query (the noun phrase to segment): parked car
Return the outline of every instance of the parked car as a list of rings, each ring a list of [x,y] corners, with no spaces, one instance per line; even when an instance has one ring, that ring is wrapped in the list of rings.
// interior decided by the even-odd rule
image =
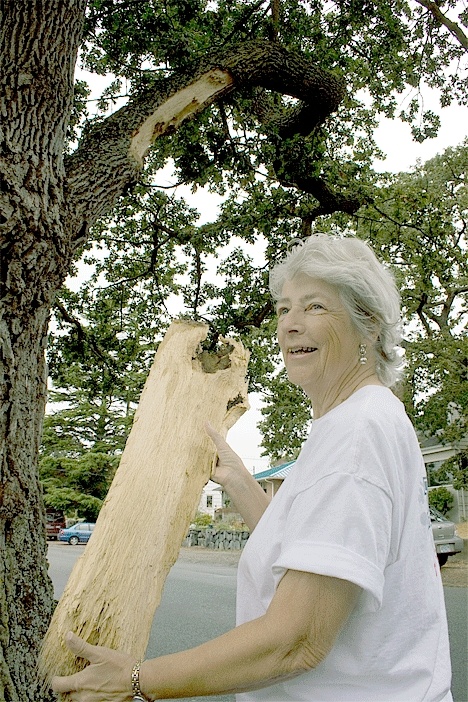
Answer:
[[[431,506],[430,510],[432,531],[439,563],[440,566],[445,565],[449,556],[461,552],[463,548],[463,539],[459,537],[456,531],[455,524],[449,520],[443,515]]]
[[[81,522],[67,528],[61,529],[58,536],[58,540],[61,541],[67,542],[71,545],[76,545],[79,543],[87,543],[92,535],[95,525],[95,523]]]
[[[64,513],[60,511],[53,512],[51,511],[46,513],[46,533],[47,539],[52,540],[57,540],[60,530],[66,527],[66,523]]]

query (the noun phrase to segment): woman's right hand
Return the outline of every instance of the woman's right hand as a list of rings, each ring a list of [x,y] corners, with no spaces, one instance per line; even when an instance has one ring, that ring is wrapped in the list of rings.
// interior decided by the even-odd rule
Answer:
[[[218,457],[217,461],[212,471],[210,479],[219,484],[225,487],[228,481],[246,469],[241,459],[233,450],[221,435],[207,422],[205,427],[208,434],[216,446]]]

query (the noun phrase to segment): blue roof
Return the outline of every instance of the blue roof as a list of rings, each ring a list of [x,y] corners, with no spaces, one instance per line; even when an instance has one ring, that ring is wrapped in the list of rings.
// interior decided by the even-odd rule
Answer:
[[[289,462],[266,470],[256,474],[254,476],[257,481],[265,479],[285,479],[289,473],[292,467],[296,461],[294,460]]]

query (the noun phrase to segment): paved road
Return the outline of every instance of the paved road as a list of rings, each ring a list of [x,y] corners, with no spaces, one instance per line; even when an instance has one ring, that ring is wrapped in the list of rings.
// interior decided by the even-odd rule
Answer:
[[[167,579],[163,597],[154,621],[147,651],[148,657],[165,654],[197,645],[230,629],[234,624],[236,566],[216,563],[211,558],[202,562],[179,560],[172,569]],[[468,589],[463,587],[444,587],[452,652],[453,678],[452,690],[455,702],[468,702],[467,660],[468,656],[468,629],[467,625]],[[59,598],[75,560],[85,550],[83,546],[71,547],[66,544],[51,543],[49,547],[50,574],[54,584],[55,595]],[[233,702],[233,695],[201,698],[186,698],[192,702]]]
[[[147,651],[147,658],[193,647],[224,633],[235,625],[236,566],[231,566],[177,561],[167,579],[161,603],[156,614]],[[221,702],[230,702],[234,700],[234,695],[191,698],[186,698],[192,702],[201,700]]]
[[[446,604],[450,641],[453,674],[452,687],[452,692],[455,702],[468,702],[468,669],[467,665],[468,657],[468,589],[465,587],[444,587],[444,591]]]

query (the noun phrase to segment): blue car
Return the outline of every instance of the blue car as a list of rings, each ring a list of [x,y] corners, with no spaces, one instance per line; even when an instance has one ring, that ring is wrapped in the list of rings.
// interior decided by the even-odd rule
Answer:
[[[58,535],[58,540],[61,541],[67,542],[71,545],[76,545],[80,543],[87,543],[93,532],[95,525],[95,523],[80,522],[68,528],[61,529]]]

